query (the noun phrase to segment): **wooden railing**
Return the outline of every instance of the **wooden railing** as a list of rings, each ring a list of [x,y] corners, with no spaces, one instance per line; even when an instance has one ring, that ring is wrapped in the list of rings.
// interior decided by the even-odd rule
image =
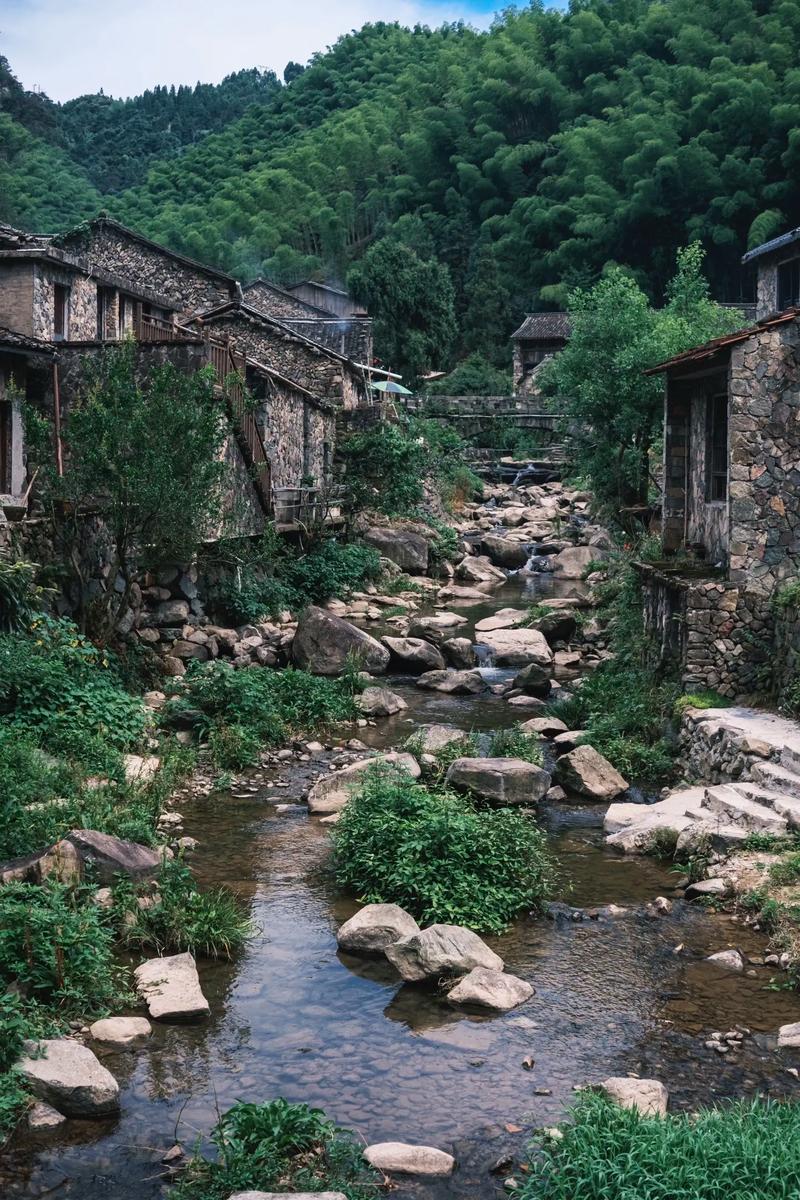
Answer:
[[[179,330],[171,320],[147,314],[139,313],[134,316],[134,334],[137,340],[147,342],[175,341],[182,335],[183,331]]]
[[[255,416],[248,404],[245,390],[246,358],[237,354],[230,346],[208,340],[206,344],[208,360],[214,370],[217,384],[224,392],[229,406],[240,445],[252,472],[254,484],[263,508],[268,514],[272,511],[271,466]]]

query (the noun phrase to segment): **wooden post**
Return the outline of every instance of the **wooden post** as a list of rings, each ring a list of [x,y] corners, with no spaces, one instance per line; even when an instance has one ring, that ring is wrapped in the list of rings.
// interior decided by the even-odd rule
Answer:
[[[58,370],[57,362],[54,359],[53,366],[54,421],[57,475],[63,477],[63,450],[61,434],[61,412]]]

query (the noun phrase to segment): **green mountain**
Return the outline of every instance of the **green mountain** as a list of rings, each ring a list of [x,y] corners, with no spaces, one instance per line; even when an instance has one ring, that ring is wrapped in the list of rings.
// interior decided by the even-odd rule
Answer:
[[[656,299],[673,271],[676,248],[698,237],[708,251],[708,269],[716,296],[739,299],[742,249],[800,220],[800,0],[573,0],[566,14],[534,2],[522,10],[507,10],[485,34],[455,24],[434,30],[376,23],[346,36],[281,87],[274,78],[243,71],[225,95],[198,87],[184,101],[197,110],[190,120],[171,116],[168,130],[146,114],[179,112],[178,93],[162,89],[128,102],[90,96],[61,107],[55,130],[31,130],[38,109],[24,116],[4,108],[15,130],[22,121],[38,146],[69,156],[73,190],[64,198],[64,224],[91,210],[95,186],[114,215],[157,239],[247,277],[262,273],[284,282],[312,272],[343,277],[358,263],[354,283],[375,298],[392,293],[381,273],[397,278],[397,247],[404,253],[404,278],[393,290],[408,327],[441,330],[419,353],[436,365],[470,349],[496,357],[512,320],[525,308],[562,303],[567,288],[594,281],[607,263],[625,263]],[[15,157],[29,183],[17,187],[16,220],[36,225],[44,203],[30,183],[42,168],[30,146]],[[59,197],[49,197],[48,210],[57,213]],[[458,336],[445,332],[449,313]],[[176,149],[158,139],[178,136]]]

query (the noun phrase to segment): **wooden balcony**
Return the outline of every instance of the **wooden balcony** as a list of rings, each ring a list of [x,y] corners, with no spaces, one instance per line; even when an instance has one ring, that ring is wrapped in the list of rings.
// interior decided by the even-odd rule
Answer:
[[[236,353],[230,345],[207,340],[206,345],[207,360],[214,370],[217,385],[224,394],[230,410],[239,444],[252,475],[253,481],[264,511],[272,513],[271,467],[254,413],[248,406],[244,383],[246,371],[246,358]]]
[[[174,341],[185,335],[185,331],[178,328],[171,320],[137,312],[134,317],[133,328],[135,337],[138,341],[147,342],[167,342]]]

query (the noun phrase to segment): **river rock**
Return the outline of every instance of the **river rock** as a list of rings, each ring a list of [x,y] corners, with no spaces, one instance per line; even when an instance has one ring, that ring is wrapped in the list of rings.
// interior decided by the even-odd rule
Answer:
[[[467,555],[456,568],[457,577],[476,584],[490,584],[494,587],[506,582],[506,574],[501,568],[494,565],[488,556],[479,556]]]
[[[644,1116],[663,1116],[667,1114],[668,1091],[662,1083],[656,1080],[625,1077],[610,1077],[599,1085],[602,1091],[614,1102],[623,1108],[636,1109]]]
[[[449,1176],[454,1169],[455,1161],[452,1156],[438,1149],[429,1146],[405,1144],[398,1142],[388,1142],[371,1145],[362,1152],[366,1161],[377,1170],[389,1173],[398,1173],[423,1176]]]
[[[89,1028],[90,1035],[96,1041],[117,1049],[124,1049],[141,1044],[152,1035],[152,1026],[146,1018],[140,1017],[112,1017],[95,1021]]]
[[[599,547],[576,546],[564,548],[554,559],[554,573],[565,578],[580,579],[591,563],[608,557],[607,551]]]
[[[466,974],[477,966],[499,971],[503,970],[503,960],[496,954],[472,931],[463,927],[443,924],[435,924],[426,929],[400,940],[386,949],[386,956],[406,981],[414,982],[441,976]]]
[[[551,776],[540,767],[518,758],[464,757],[455,760],[448,769],[446,776],[446,786],[466,792],[498,806],[504,806],[536,803],[545,795],[551,784]]]
[[[492,616],[481,619],[475,625],[476,632],[489,632],[497,630],[515,628],[524,624],[528,618],[528,611],[511,608],[498,609]]]
[[[399,906],[394,904],[368,904],[340,927],[337,933],[337,943],[341,949],[357,953],[379,953],[385,951],[386,947],[419,931],[419,926],[413,917]]]
[[[800,1022],[782,1025],[778,1032],[778,1047],[800,1048]]]
[[[124,754],[123,763],[126,782],[130,784],[146,785],[153,781],[159,770],[161,761],[158,756],[143,756],[132,754]]]
[[[430,670],[445,669],[445,660],[440,650],[423,638],[397,637],[384,636],[381,640],[390,652],[393,663],[402,670],[409,673],[422,673]]]
[[[292,658],[296,665],[317,675],[337,676],[345,672],[350,657],[355,657],[361,668],[372,674],[382,674],[389,664],[390,654],[387,648],[368,634],[354,625],[316,606],[310,606],[301,616],[292,645]]]
[[[238,1192],[230,1196],[227,1200],[348,1200],[344,1193],[327,1191],[310,1193],[306,1192],[300,1193],[296,1192],[288,1193],[283,1192],[279,1193],[258,1191]]]
[[[474,646],[468,637],[447,638],[441,642],[441,650],[448,665],[458,670],[468,670],[474,667],[476,663],[476,655]]]
[[[404,699],[388,689],[379,687],[369,687],[364,689],[356,699],[356,704],[360,712],[366,716],[377,718],[390,716],[406,709],[407,705]]]
[[[559,758],[556,764],[556,774],[558,781],[567,789],[595,800],[610,800],[628,789],[629,784],[603,756],[591,746],[583,744]]]
[[[201,989],[195,959],[189,952],[176,955],[148,960],[135,970],[134,977],[138,993],[146,1003],[150,1016],[154,1019],[175,1022],[190,1022],[207,1017],[210,1013],[210,1007]]]
[[[0,884],[19,882],[29,882],[40,883],[49,878],[68,884],[76,882],[80,879],[82,871],[82,863],[76,848],[68,841],[62,840],[42,851],[19,857],[0,863]]]
[[[452,635],[452,631],[458,627],[467,623],[467,618],[458,614],[446,611],[429,616],[419,617],[411,622],[408,632],[409,637],[432,641],[438,645],[446,638]]]
[[[727,895],[732,891],[730,882],[723,878],[714,878],[691,883],[685,890],[686,899],[693,899],[709,897],[722,897]]]
[[[439,724],[431,724],[418,727],[410,740],[411,744],[419,747],[419,753],[433,755],[450,744],[461,741],[468,736],[466,732],[449,725]]]
[[[559,734],[567,732],[567,727],[564,722],[557,718],[545,716],[532,718],[525,722],[521,727],[522,732],[527,735],[536,735],[545,738],[554,738]]]
[[[574,613],[569,611],[553,611],[534,621],[534,627],[540,630],[551,645],[556,642],[569,642],[575,635],[577,628],[577,621]]]
[[[499,534],[486,534],[481,540],[481,548],[495,566],[505,568],[509,570],[518,570],[527,564],[529,557],[529,551],[518,541],[509,539]]]
[[[488,647],[497,666],[520,667],[533,663],[544,668],[550,667],[553,661],[553,654],[545,638],[538,630],[521,628],[490,631],[480,635],[480,643]]]
[[[162,853],[149,847],[121,839],[100,831],[81,829],[72,829],[65,838],[76,850],[84,868],[89,865],[97,881],[103,885],[112,885],[116,874],[124,874],[134,879],[152,876],[158,872],[162,863]]]
[[[460,980],[447,996],[448,1003],[458,1006],[475,1006],[501,1012],[509,1011],[531,998],[534,993],[533,987],[525,981],[503,972],[485,968],[476,968]]]
[[[423,535],[406,530],[383,527],[371,527],[364,532],[362,536],[364,542],[378,550],[382,557],[389,559],[403,570],[413,574],[425,574],[428,568],[429,542]]]
[[[27,1115],[27,1126],[32,1131],[51,1130],[63,1125],[67,1118],[53,1107],[43,1102],[36,1102],[29,1111]]]
[[[477,694],[485,690],[487,684],[478,670],[463,671],[447,670],[426,672],[417,679],[417,687],[449,694]]]
[[[552,685],[549,673],[544,667],[532,662],[523,668],[516,676],[514,680],[514,687],[523,689],[526,694],[543,700],[549,695]]]
[[[115,1079],[88,1047],[70,1039],[49,1039],[41,1041],[29,1041],[24,1044],[25,1056],[17,1064],[17,1071],[30,1086],[34,1095],[68,1117],[96,1118],[112,1115],[119,1111],[119,1087]]]
[[[567,753],[573,750],[583,742],[587,735],[587,731],[583,730],[571,730],[573,731],[560,732],[553,737],[553,748],[556,755],[559,756]]]
[[[738,950],[732,949],[723,950],[706,957],[705,961],[713,964],[723,969],[736,972],[743,972],[745,964],[742,956]]]
[[[326,815],[339,812],[345,807],[354,792],[363,781],[363,775],[370,767],[384,765],[394,766],[404,770],[414,778],[418,778],[421,774],[419,764],[411,754],[392,752],[363,759],[351,764],[339,771],[333,772],[316,783],[311,789],[308,796],[308,804],[309,812],[318,815]]]

